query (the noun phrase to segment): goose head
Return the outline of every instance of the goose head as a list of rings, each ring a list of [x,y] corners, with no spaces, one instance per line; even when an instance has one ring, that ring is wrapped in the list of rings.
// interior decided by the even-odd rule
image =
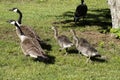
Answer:
[[[75,35],[75,30],[71,29],[70,28],[70,32],[74,35]]]
[[[52,30],[56,30],[56,27],[52,26],[51,28]]]
[[[84,0],[81,0],[81,4],[84,4]]]
[[[15,26],[16,27],[16,31],[18,36],[21,40],[22,41],[24,41],[26,39],[26,35],[25,37],[24,34],[21,29],[20,27],[20,23],[19,25],[18,21],[12,20],[8,20],[7,22]]]
[[[14,20],[7,20],[9,21],[5,21],[11,24],[15,25],[16,21]]]
[[[11,8],[13,9],[9,9],[9,11],[12,11],[18,13],[21,11],[17,8]]]
[[[13,25],[21,27],[20,26],[20,25],[17,21],[13,20],[7,20],[9,21],[5,21]]]

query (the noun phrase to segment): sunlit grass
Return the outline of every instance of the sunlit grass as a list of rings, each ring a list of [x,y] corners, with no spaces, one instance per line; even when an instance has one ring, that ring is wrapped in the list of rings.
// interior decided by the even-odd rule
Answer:
[[[73,15],[76,7],[80,2],[80,0],[25,0],[0,0],[0,55],[0,80],[120,80],[120,75],[119,77],[120,72],[119,45],[119,40],[112,40],[112,39],[108,41],[106,38],[102,37],[99,35],[104,35],[99,32],[100,29],[104,30],[104,27],[110,27],[110,25],[106,24],[102,22],[108,23],[111,21],[110,18],[107,18],[107,12],[108,6],[106,1],[104,0],[85,0],[85,1],[89,8],[88,13],[86,20],[88,22],[89,22],[86,26],[79,24],[80,25],[75,25],[73,21]],[[35,62],[32,58],[24,56],[23,52],[21,50],[19,43],[20,41],[16,34],[14,26],[7,23],[5,22],[10,19],[14,19],[17,20],[18,16],[19,15],[13,12],[9,12],[8,9],[15,7],[18,8],[22,11],[23,15],[23,25],[27,25],[30,26],[35,29],[35,30],[38,34],[44,41],[45,39],[48,44],[51,44],[53,50],[49,51],[45,51],[50,55],[55,56],[55,63],[53,64],[47,64],[40,62]],[[101,54],[107,56],[107,58],[108,62],[95,62],[86,64],[86,57],[82,56],[78,56],[80,55],[76,53],[66,55],[68,56],[63,56],[65,51],[58,52],[59,48],[57,41],[54,39],[53,35],[53,31],[50,29],[53,25],[58,27],[59,33],[62,34],[66,34],[72,41],[72,37],[70,32],[68,31],[72,28],[76,30],[78,36],[81,37],[87,38],[87,39],[90,43],[95,45],[95,46]],[[92,35],[90,34],[86,34],[85,36],[84,32],[88,32],[92,31],[95,33],[92,37],[88,35]],[[95,38],[94,35],[95,35],[100,36],[100,37]],[[82,23],[82,21],[79,22]]]

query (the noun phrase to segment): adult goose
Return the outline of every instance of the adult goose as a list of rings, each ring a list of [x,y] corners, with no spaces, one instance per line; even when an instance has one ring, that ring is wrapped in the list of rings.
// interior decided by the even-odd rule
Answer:
[[[87,62],[93,57],[101,57],[101,56],[98,52],[86,39],[82,38],[78,38],[76,35],[75,31],[71,29],[71,32],[73,36],[74,44],[76,47],[76,48],[79,52],[80,53],[89,58],[87,59],[86,63]]]
[[[21,45],[22,50],[24,54],[24,55],[32,57],[43,61],[48,60],[48,57],[46,56],[44,51],[41,47],[38,42],[35,38],[33,38],[26,36],[22,30],[20,25],[17,21],[13,20],[8,20],[10,21],[6,21],[9,22],[11,24],[15,25],[17,34],[21,41],[20,45]]]
[[[40,38],[37,34],[31,27],[22,25],[20,26],[25,35],[29,37],[37,39],[39,43],[43,49],[51,50],[51,45],[48,44]],[[13,9],[9,9],[9,11],[12,11],[19,14],[19,16],[18,20],[17,20],[19,24],[22,24],[22,12],[17,8],[11,8]]]
[[[57,40],[60,47],[61,47],[60,50],[66,49],[66,54],[64,55],[67,55],[67,49],[73,45],[73,44],[69,39],[67,36],[63,35],[58,35],[58,31],[56,27],[52,27],[52,30],[54,30],[54,36],[56,40]]]
[[[88,8],[86,4],[85,5],[84,0],[81,0],[81,4],[77,6],[74,16],[74,22],[77,23],[82,16],[83,19],[83,21],[87,13]]]
[[[35,31],[30,27],[29,26],[21,25],[22,23],[22,12],[17,8],[13,8],[8,10],[11,11],[18,13],[19,15],[18,21],[17,21],[21,26],[20,25],[22,32],[23,30],[24,35],[29,37],[34,38],[38,40],[40,43],[42,41]]]

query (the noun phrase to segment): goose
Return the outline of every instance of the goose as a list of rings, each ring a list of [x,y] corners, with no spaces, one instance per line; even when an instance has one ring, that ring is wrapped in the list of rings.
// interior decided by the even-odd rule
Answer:
[[[70,30],[73,36],[74,44],[76,47],[76,48],[79,52],[80,53],[89,58],[87,60],[86,62],[88,62],[91,58],[96,57],[101,57],[101,56],[95,48],[93,47],[92,46],[86,39],[82,38],[78,38],[76,35],[75,31],[72,29]]]
[[[66,54],[64,55],[67,55],[67,49],[73,45],[73,44],[69,39],[67,36],[63,35],[58,35],[58,31],[57,28],[53,26],[52,29],[54,32],[54,37],[58,42],[59,46],[61,47],[60,50],[66,49]]]
[[[51,45],[50,45],[43,41],[31,27],[22,25],[20,26],[25,35],[29,37],[37,39],[39,43],[43,49],[51,50]],[[13,9],[9,9],[9,11],[12,11],[19,14],[19,16],[18,20],[17,20],[19,24],[22,24],[22,12],[17,8],[11,8]]]
[[[42,43],[42,41],[35,31],[30,27],[29,26],[21,25],[22,21],[22,12],[17,8],[13,8],[8,10],[11,11],[18,13],[19,15],[18,21],[17,21],[21,26],[20,25],[22,32],[23,30],[24,35],[28,36],[29,37],[37,39],[39,42],[40,43]]]
[[[78,22],[81,17],[83,17],[83,21],[87,13],[88,8],[86,4],[85,5],[84,0],[81,0],[81,4],[77,6],[74,16],[74,21],[75,23]]]
[[[15,25],[18,37],[19,37],[21,42],[20,41],[21,48],[25,56],[29,56],[34,58],[37,59],[44,60],[48,60],[48,58],[49,57],[45,56],[45,52],[44,51],[39,44],[39,42],[34,38],[33,38],[26,36],[22,30],[20,25],[17,21],[13,20],[10,20],[6,22],[10,22],[8,23]]]

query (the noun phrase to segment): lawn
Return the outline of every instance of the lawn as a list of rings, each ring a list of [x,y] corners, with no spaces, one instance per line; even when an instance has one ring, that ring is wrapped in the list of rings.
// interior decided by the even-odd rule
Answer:
[[[111,36],[110,32],[109,34],[109,30],[111,27],[111,21],[109,7],[106,0],[85,0],[86,3],[88,7],[88,12],[85,25],[80,19],[80,21],[76,26],[73,20],[73,16],[76,6],[80,4],[80,0],[0,0],[0,55],[0,80],[120,80],[120,75],[119,77],[120,71],[120,58],[119,60],[120,52],[119,54],[120,46],[120,41]],[[31,26],[38,34],[42,39],[52,46],[52,50],[44,50],[47,54],[55,57],[55,61],[54,64],[46,64],[42,62],[34,61],[32,58],[24,56],[23,52],[21,51],[20,44],[19,46],[20,41],[17,35],[16,36],[15,28],[14,26],[7,23],[5,22],[10,19],[14,19],[17,20],[18,16],[16,13],[8,11],[10,9],[14,7],[18,8],[22,11],[23,15],[22,25],[26,25]],[[50,28],[53,26],[57,26],[58,29],[60,34],[64,34],[70,38],[72,41],[72,36],[69,30],[74,28],[76,32],[79,37],[82,37],[86,39],[97,49],[100,54],[107,57],[107,61],[103,62],[97,61],[86,63],[86,57],[82,56],[79,56],[76,52],[72,52],[66,56],[64,56],[65,50],[59,52],[59,46],[56,40],[54,39],[53,34],[54,34],[52,30]],[[74,46],[73,48],[70,49],[74,49]]]

